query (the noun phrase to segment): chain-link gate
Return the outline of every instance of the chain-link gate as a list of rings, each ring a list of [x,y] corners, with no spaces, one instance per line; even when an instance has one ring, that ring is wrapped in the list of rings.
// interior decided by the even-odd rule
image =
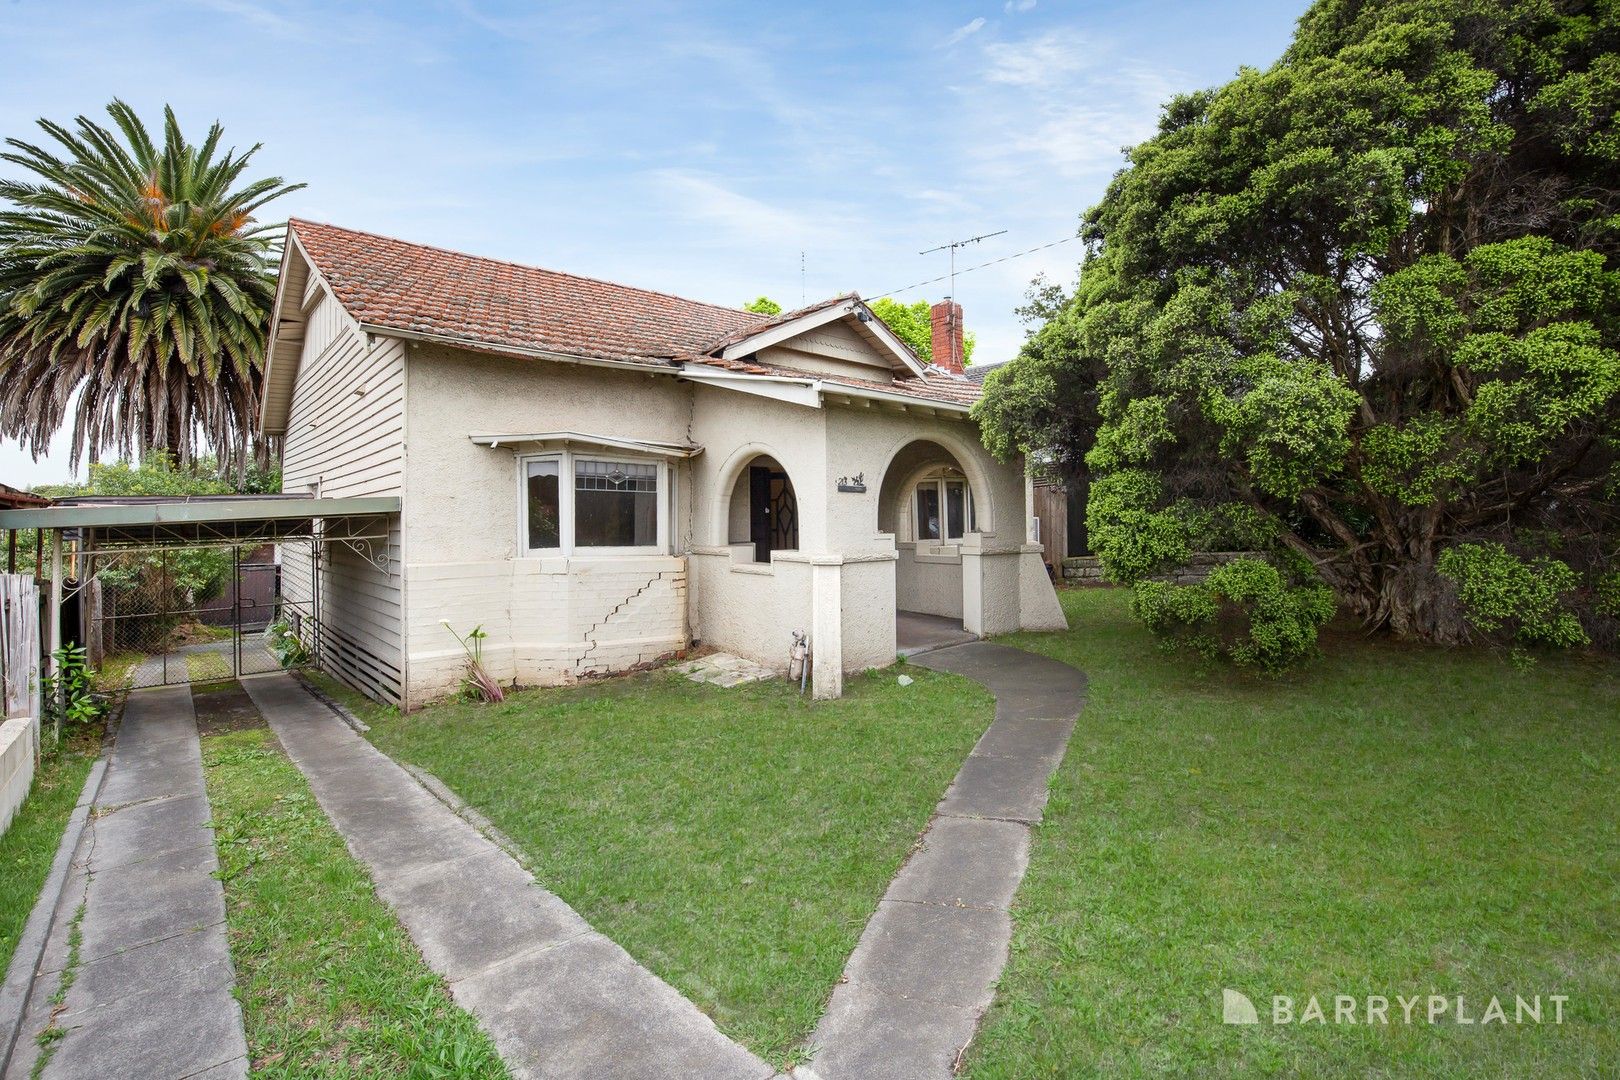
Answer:
[[[139,549],[115,548],[76,553],[69,576],[76,579],[80,626],[89,664],[100,672],[102,685],[132,688],[206,682],[283,669],[310,662],[315,652],[315,596],[298,594],[313,592],[314,575],[284,575],[273,543]],[[304,547],[309,541],[282,546]]]

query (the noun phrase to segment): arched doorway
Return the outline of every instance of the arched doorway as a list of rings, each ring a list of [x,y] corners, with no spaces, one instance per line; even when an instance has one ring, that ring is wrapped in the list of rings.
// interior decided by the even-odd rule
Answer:
[[[748,545],[754,562],[769,563],[772,552],[797,550],[799,546],[799,516],[797,499],[792,482],[786,471],[775,458],[762,454],[751,458],[738,472],[729,497],[727,517],[727,542],[732,545]]]
[[[974,486],[956,455],[938,443],[921,439],[905,445],[893,457],[883,477],[877,506],[879,531],[892,534],[896,545],[895,581],[897,646],[902,655],[970,639],[975,636],[964,629],[964,567],[962,547],[976,538],[979,527]]]

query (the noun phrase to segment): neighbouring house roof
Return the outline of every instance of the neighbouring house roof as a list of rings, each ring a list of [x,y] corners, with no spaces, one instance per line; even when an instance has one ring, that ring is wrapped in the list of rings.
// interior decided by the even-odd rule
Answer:
[[[351,316],[367,330],[427,338],[488,352],[625,363],[666,369],[698,365],[740,375],[770,375],[864,396],[896,396],[961,409],[978,398],[978,385],[926,366],[851,292],[774,317],[591,278],[490,259],[300,219],[289,221],[288,253],[300,252]],[[842,318],[892,363],[893,383],[757,363],[753,354],[794,334]],[[296,306],[305,278],[290,261],[284,261],[266,397],[265,428],[273,431],[291,399],[288,379],[296,373],[298,340],[293,334],[278,342],[283,307]]]
[[[981,387],[986,377],[990,372],[1000,368],[1012,361],[998,361],[989,363],[969,365],[965,372],[965,377],[974,384]]]
[[[22,490],[0,482],[0,509],[16,509],[46,507],[52,503],[50,498]]]

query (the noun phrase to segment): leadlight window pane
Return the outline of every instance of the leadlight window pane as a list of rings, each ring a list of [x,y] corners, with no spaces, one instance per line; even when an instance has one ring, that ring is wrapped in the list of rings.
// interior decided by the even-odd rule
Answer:
[[[917,514],[916,530],[918,540],[937,540],[941,539],[940,500],[939,487],[937,483],[925,483],[917,488],[916,502]]]
[[[658,469],[654,464],[580,458],[575,461],[574,530],[576,547],[656,547],[658,532]]]
[[[529,549],[560,549],[560,512],[559,463],[556,459],[529,461],[526,467],[527,515],[527,536]]]
[[[964,533],[965,485],[962,481],[946,481],[947,539],[961,539]]]

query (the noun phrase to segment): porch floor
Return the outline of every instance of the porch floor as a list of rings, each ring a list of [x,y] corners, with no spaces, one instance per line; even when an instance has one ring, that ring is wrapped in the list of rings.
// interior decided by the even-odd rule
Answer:
[[[900,656],[910,656],[948,646],[977,640],[977,636],[965,630],[960,619],[901,610],[896,612],[897,651]]]

